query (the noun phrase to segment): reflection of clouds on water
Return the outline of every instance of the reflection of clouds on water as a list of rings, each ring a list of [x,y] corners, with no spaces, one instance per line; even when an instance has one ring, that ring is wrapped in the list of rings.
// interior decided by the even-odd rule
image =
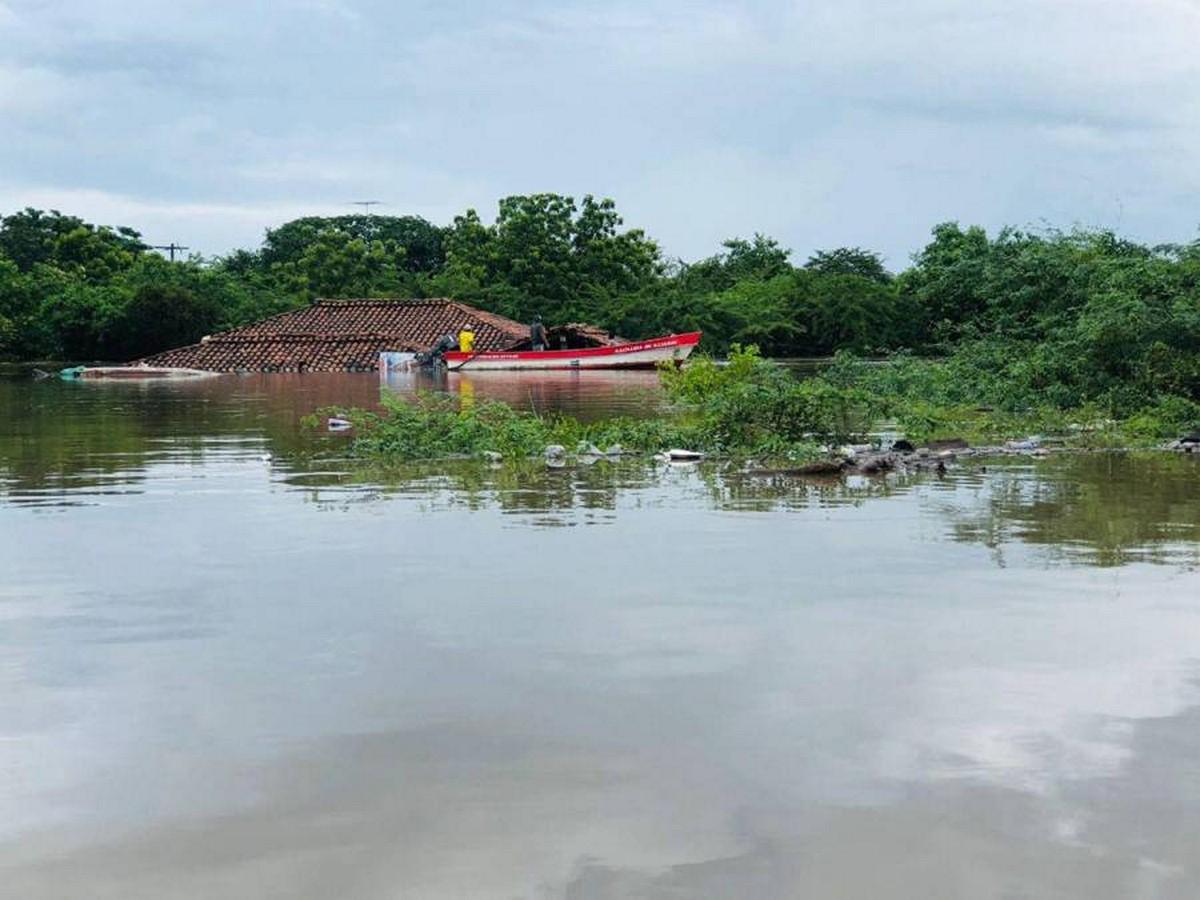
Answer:
[[[5,891],[21,897],[180,898],[193,896],[643,898],[714,897],[1196,897],[1200,851],[1200,724],[1194,692],[1197,572],[1187,559],[1196,470],[1180,459],[1051,460],[1035,467],[837,482],[750,478],[723,466],[663,468],[609,463],[561,469],[419,468],[389,478],[335,461],[261,456],[262,438],[230,436],[224,409],[187,431],[170,408],[160,410],[163,432],[139,450],[65,430],[47,467],[29,453],[12,469],[25,488],[72,496],[61,475],[92,452],[140,479],[135,493],[53,513],[0,502],[0,814]]]
[[[744,667],[759,641],[758,628],[737,611],[689,606],[640,606],[632,608],[623,603],[620,609],[611,614],[611,627],[601,632],[590,633],[558,654],[556,668],[578,669],[594,663],[593,677],[612,683],[613,690],[640,689],[646,679],[679,678],[723,674]]]
[[[721,817],[701,801],[694,771],[665,775],[642,766],[637,755],[516,733],[503,720],[483,719],[475,726],[445,726],[334,737],[254,772],[256,806],[251,810],[187,821],[106,840],[64,856],[70,838],[35,834],[15,854],[34,863],[13,869],[5,887],[24,897],[51,896],[43,890],[96,898],[230,896],[314,897],[561,897],[561,882],[580,858],[589,855],[654,869],[673,860],[721,853],[731,846]]]
[[[1053,790],[1064,779],[1108,775],[1129,757],[1127,721],[1173,715],[1196,699],[1191,680],[1197,669],[1194,609],[1169,599],[1191,589],[1194,577],[1168,569],[1144,566],[1122,573],[1078,569],[1048,581],[1035,573],[1005,573],[1008,591],[975,578],[964,579],[961,596],[969,605],[955,612],[946,611],[926,624],[925,640],[938,644],[939,666],[914,674],[906,692],[907,723],[898,723],[880,749],[880,767],[902,781],[925,775],[981,779],[1037,791]],[[1002,616],[994,606],[998,591],[1004,600]]]
[[[417,896],[567,898],[691,898],[840,896],[845,898],[1048,896],[1111,900],[1193,897],[1200,884],[1193,862],[1200,857],[1200,800],[1193,761],[1200,757],[1200,721],[1193,708],[1180,716],[1146,720],[1131,728],[1140,751],[1109,776],[1069,781],[1052,797],[966,780],[908,783],[884,805],[814,806],[776,797],[747,808],[735,779],[724,778],[719,767],[697,768],[684,759],[673,767],[647,753],[520,736],[502,722],[483,720],[475,728],[443,727],[332,738],[255,774],[257,804],[249,810],[114,837],[69,853],[59,837],[35,836],[25,842],[6,884],[21,897],[79,894],[97,898],[226,896],[248,894],[300,898]]]
[[[913,719],[909,733],[895,734],[880,752],[881,767],[899,777],[964,777],[1018,786],[1038,793],[1055,790],[1061,779],[1102,776],[1116,771],[1130,757],[1128,720],[1174,715],[1195,693],[1178,681],[1194,664],[1186,655],[1165,655],[1159,646],[1154,657],[1094,666],[1080,670],[1003,670],[962,668],[939,672],[913,689],[922,714]],[[1156,636],[1171,639],[1169,628]]]

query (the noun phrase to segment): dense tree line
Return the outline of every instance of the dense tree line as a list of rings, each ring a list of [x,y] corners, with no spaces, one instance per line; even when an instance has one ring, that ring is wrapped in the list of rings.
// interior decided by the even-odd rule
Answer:
[[[504,198],[492,223],[471,209],[443,228],[415,216],[304,217],[267,231],[262,247],[210,260],[194,258],[172,263],[150,250],[134,230],[93,225],[70,215],[27,209],[0,219],[0,355],[19,358],[128,359],[327,297],[384,296],[451,296],[522,320],[540,312],[548,322],[592,321],[630,337],[703,329],[709,349],[721,353],[733,344],[757,344],[767,356],[812,356],[844,351],[865,355],[910,350],[922,355],[961,356],[1018,390],[1063,405],[1094,399],[1125,406],[1159,393],[1200,399],[1200,242],[1147,248],[1105,231],[1029,232],[1009,228],[990,236],[981,228],[941,223],[905,271],[890,273],[879,255],[856,247],[818,251],[801,264],[769,236],[728,239],[716,255],[692,263],[673,261],[642,230],[626,229],[611,200],[539,194]]]

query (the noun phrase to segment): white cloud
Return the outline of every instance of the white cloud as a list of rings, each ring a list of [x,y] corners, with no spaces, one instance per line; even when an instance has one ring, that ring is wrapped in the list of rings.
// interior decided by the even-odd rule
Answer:
[[[63,103],[69,97],[69,82],[57,72],[43,68],[7,65],[0,61],[0,113],[12,115],[34,112]]]
[[[690,258],[715,251],[717,237],[767,230],[798,251],[848,242],[875,246],[900,265],[938,219],[954,218],[993,226],[1041,221],[1117,224],[1146,240],[1184,239],[1194,233],[1200,150],[1200,7],[1183,0],[984,0],[968,5],[949,0],[715,3],[499,3],[472,10],[347,0],[293,0],[286,5],[185,2],[171,8],[141,0],[106,9],[73,0],[0,6],[0,96],[12,136],[0,145],[0,168],[17,203],[43,190],[94,191],[177,208],[271,210],[338,205],[363,191],[389,200],[396,211],[430,211],[444,221],[469,204],[488,215],[501,195],[530,190],[607,193],[670,252]],[[231,212],[225,243],[245,233]]]
[[[363,22],[363,17],[351,4],[337,0],[296,0],[292,5],[298,10],[314,12],[327,17],[341,20],[346,23],[357,25]]]
[[[327,207],[281,204],[240,205],[236,204],[177,203],[163,201],[148,201],[129,196],[90,189],[0,186],[0,208],[10,210],[27,206],[46,209],[56,209],[94,222],[127,224],[140,231],[147,240],[166,242],[176,240],[189,246],[193,252],[213,254],[235,245],[252,246],[258,243],[267,224],[276,223],[303,215],[340,213],[345,211]]]

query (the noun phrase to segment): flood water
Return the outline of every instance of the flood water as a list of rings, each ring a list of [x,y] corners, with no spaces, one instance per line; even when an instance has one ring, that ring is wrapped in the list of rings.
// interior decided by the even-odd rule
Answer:
[[[320,405],[377,403],[381,386],[373,376],[278,376],[150,386],[0,380],[0,896],[18,898],[885,898],[1195,898],[1200,892],[1200,464],[1188,456],[1100,454],[967,465],[945,475],[816,483],[749,478],[715,467],[590,466],[519,475],[466,465],[378,483],[337,457],[338,438],[307,436],[297,419]],[[578,374],[561,379],[476,378],[443,386],[458,393],[593,415],[654,410],[653,379]]]

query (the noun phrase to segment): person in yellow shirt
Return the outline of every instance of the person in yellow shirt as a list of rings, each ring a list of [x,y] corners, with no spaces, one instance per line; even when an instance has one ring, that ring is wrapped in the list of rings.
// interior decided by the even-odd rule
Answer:
[[[459,351],[466,353],[473,353],[476,337],[473,327],[469,324],[464,324],[461,329],[458,336]]]

